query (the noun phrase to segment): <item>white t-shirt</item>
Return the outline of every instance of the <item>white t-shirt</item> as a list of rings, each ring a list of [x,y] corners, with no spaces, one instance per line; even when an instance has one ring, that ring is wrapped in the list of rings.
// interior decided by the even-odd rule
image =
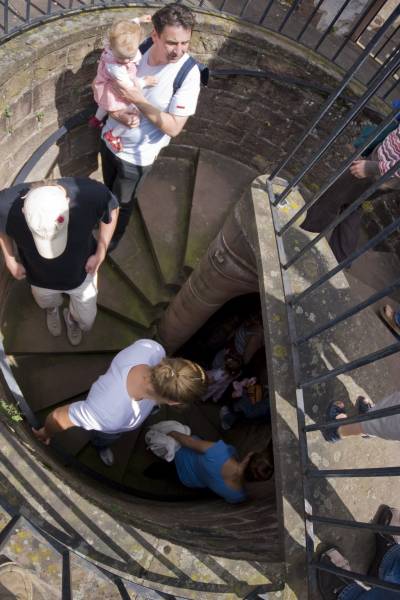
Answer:
[[[143,93],[146,99],[155,107],[164,112],[179,116],[189,116],[195,113],[200,87],[200,70],[195,66],[190,70],[181,86],[173,96],[173,83],[179,70],[189,57],[186,52],[178,62],[164,65],[150,66],[148,60],[151,47],[143,56],[138,66],[137,77],[154,76],[158,81],[156,86],[144,88]],[[140,114],[140,126],[133,128],[125,128],[123,133],[120,137],[123,148],[121,152],[115,153],[111,146],[107,144],[108,148],[120,158],[125,161],[140,166],[147,166],[153,163],[161,149],[168,144],[171,138],[150,122],[145,116]],[[103,134],[109,130],[121,125],[119,122],[109,117],[103,129]]]
[[[159,363],[166,355],[164,348],[154,340],[141,339],[117,354],[106,373],[98,378],[92,386],[86,399],[71,404],[69,408],[69,417],[74,424],[87,430],[94,430],[109,433],[116,433],[136,429],[148,417],[155,405],[155,401],[148,399],[136,400],[128,395],[127,386],[127,376],[132,367],[143,364],[153,367]]]

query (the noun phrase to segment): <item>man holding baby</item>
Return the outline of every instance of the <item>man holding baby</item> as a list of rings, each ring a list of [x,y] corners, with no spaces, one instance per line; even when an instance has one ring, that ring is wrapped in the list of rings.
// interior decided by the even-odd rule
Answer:
[[[200,73],[195,64],[188,72],[178,89],[174,90],[174,82],[183,65],[189,58],[188,50],[194,25],[194,15],[187,7],[177,4],[170,4],[160,9],[152,16],[153,30],[151,34],[152,44],[144,53],[137,67],[137,76],[129,83],[117,77],[111,84],[116,95],[127,103],[127,109],[110,113],[102,131],[102,146],[101,151],[104,182],[120,201],[120,215],[111,245],[110,250],[116,247],[122,236],[130,219],[140,184],[150,169],[161,149],[169,144],[170,140],[181,132],[189,116],[194,114],[200,89]],[[113,137],[107,133],[116,129],[120,132],[117,144],[107,141]],[[122,122],[126,127],[121,131],[120,127]]]

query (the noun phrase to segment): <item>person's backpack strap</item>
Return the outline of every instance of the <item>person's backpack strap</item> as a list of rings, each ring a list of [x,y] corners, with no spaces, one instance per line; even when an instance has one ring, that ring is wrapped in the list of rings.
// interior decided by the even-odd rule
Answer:
[[[178,72],[174,80],[173,85],[173,96],[182,85],[186,77],[191,70],[196,64],[199,69],[201,81],[201,84],[205,86],[207,85],[209,77],[209,70],[207,66],[201,63],[198,63],[193,57],[189,56]],[[139,46],[139,51],[143,54],[149,50],[153,44],[153,41],[151,37],[147,37]]]
[[[188,74],[194,66],[197,66],[200,72],[201,83],[206,86],[208,82],[209,72],[208,68],[204,65],[197,62],[193,57],[189,56],[178,72],[174,80],[173,85],[173,95],[179,90]]]
[[[139,51],[140,51],[142,55],[148,50],[149,50],[152,45],[153,45],[153,41],[151,37],[147,37],[139,46]]]

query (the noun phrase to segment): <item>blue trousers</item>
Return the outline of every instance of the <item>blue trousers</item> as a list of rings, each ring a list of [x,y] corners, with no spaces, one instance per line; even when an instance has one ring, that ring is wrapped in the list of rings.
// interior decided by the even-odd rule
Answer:
[[[91,441],[92,445],[99,449],[106,448],[111,445],[121,437],[122,433],[106,433],[98,431],[94,431]]]
[[[366,590],[356,583],[351,583],[342,590],[338,597],[338,600],[400,600],[400,592],[395,592],[378,588],[373,588],[370,590]],[[386,552],[379,568],[379,578],[388,582],[400,584],[400,544],[396,544]]]

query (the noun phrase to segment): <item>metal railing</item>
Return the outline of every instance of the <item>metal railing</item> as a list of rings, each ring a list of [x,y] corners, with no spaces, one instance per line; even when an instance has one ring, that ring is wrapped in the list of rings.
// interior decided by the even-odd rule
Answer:
[[[313,7],[302,0],[294,0],[290,3],[279,0],[243,0],[239,3],[231,3],[226,0],[187,0],[186,4],[192,8],[235,16],[243,20],[276,32],[311,49],[347,70],[351,68],[355,55],[365,47],[371,50],[363,54],[365,60],[369,59],[369,70],[360,80],[369,85],[377,67],[389,61],[397,51],[400,40],[399,22],[387,18],[381,30],[374,20],[380,12],[388,9],[392,0],[369,0],[360,13],[358,0],[342,0],[332,12],[332,3],[328,0],[318,0]],[[119,0],[34,0],[23,0],[15,4],[12,0],[1,0],[3,11],[0,10],[0,42],[6,40],[22,31],[48,20],[74,13],[97,9],[136,6],[135,2]],[[390,97],[397,80],[397,74],[380,93],[383,98]],[[145,0],[139,4],[147,10],[154,10],[155,3]],[[379,41],[370,48],[371,39],[374,35],[374,30],[379,32]],[[326,20],[325,15],[330,13],[330,17]]]
[[[337,170],[306,203],[283,223],[280,210],[296,186],[301,186],[307,190],[307,178],[314,167],[319,165],[340,135],[352,124],[371,98],[377,95],[400,66],[399,45],[382,64],[370,82],[370,87],[346,114],[317,150],[313,150],[311,157],[280,193],[275,193],[273,181],[276,176],[287,176],[300,152],[304,155],[312,133],[322,121],[334,103],[341,95],[371,53],[378,56],[387,44],[382,36],[399,20],[400,7],[396,7],[380,30],[370,40],[335,92],[328,98],[311,124],[282,163],[276,167],[267,180],[267,190],[271,207],[281,265],[283,285],[286,297],[289,331],[297,393],[297,411],[299,423],[300,446],[304,483],[306,524],[305,522],[307,559],[311,589],[315,584],[315,575],[318,570],[327,571],[349,580],[361,582],[369,586],[400,592],[400,585],[351,571],[347,571],[315,559],[313,524],[324,524],[333,527],[395,535],[400,533],[400,528],[346,519],[341,519],[325,514],[313,514],[313,504],[310,489],[313,480],[330,478],[379,477],[396,477],[400,475],[400,467],[385,466],[370,468],[322,469],[314,467],[308,453],[308,434],[317,431],[326,431],[338,428],[338,421],[306,424],[305,394],[319,384],[333,380],[362,366],[370,365],[400,351],[400,341],[353,359],[337,367],[310,375],[304,374],[300,356],[306,342],[326,332],[332,332],[339,324],[358,315],[364,310],[400,288],[400,277],[362,301],[344,309],[336,316],[326,314],[323,321],[309,331],[299,334],[296,310],[302,306],[306,307],[309,296],[368,251],[400,230],[400,217],[396,218],[373,237],[364,243],[338,264],[297,293],[292,290],[293,272],[298,266],[300,260],[311,256],[318,242],[353,213],[390,179],[400,171],[400,160],[375,181],[334,219],[302,247],[288,251],[284,241],[304,213],[318,202],[321,198],[349,168],[352,163],[382,134],[399,113],[398,109],[391,112],[365,141]],[[348,418],[344,424],[349,425],[400,414],[400,404]],[[396,82],[395,92],[400,93],[400,85]]]
[[[27,515],[23,515],[8,504],[4,499],[0,497],[0,506],[9,516],[10,520],[0,532],[0,552],[3,552],[8,543],[17,530],[22,528],[27,529],[32,533],[33,537],[37,539],[56,553],[60,560],[61,564],[61,578],[59,596],[60,600],[72,600],[74,596],[71,574],[71,557],[76,556],[84,567],[89,573],[94,574],[106,580],[114,587],[113,593],[118,595],[123,600],[128,600],[139,592],[145,597],[161,600],[168,597],[170,600],[174,600],[175,596],[168,594],[154,592],[142,585],[134,584],[130,581],[122,576],[116,574],[103,567],[98,566],[87,558],[77,553],[65,543],[40,527],[32,522]],[[27,568],[27,576],[30,577],[30,572]]]

